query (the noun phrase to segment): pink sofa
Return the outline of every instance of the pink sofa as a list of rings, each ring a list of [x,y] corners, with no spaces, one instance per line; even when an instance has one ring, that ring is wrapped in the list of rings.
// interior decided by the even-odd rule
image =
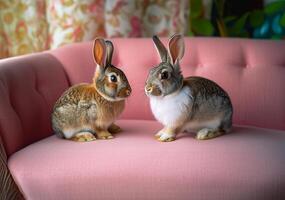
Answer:
[[[162,126],[154,120],[150,110],[148,100],[144,93],[144,83],[150,67],[158,63],[159,59],[151,39],[112,39],[115,47],[114,63],[126,73],[133,90],[132,96],[128,99],[124,113],[118,123],[124,131],[116,135],[114,140],[99,140],[87,143],[78,143],[60,139],[53,135],[50,122],[51,109],[56,100],[68,86],[78,83],[91,81],[95,67],[91,54],[92,42],[68,45],[59,49],[0,61],[0,134],[8,160],[7,166],[20,190],[26,198],[35,200],[44,199],[63,199],[136,200],[160,199],[167,200],[193,199],[198,200],[206,199],[215,200],[270,200],[285,199],[285,42],[236,39],[199,38],[185,38],[186,52],[181,64],[184,76],[197,75],[212,79],[226,89],[231,97],[234,108],[234,127],[232,133],[208,141],[197,141],[192,134],[181,134],[175,142],[162,143],[155,140],[154,135]]]

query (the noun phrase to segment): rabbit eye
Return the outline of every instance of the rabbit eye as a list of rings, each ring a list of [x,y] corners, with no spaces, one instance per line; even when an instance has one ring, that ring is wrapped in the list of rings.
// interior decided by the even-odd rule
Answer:
[[[167,71],[165,71],[161,73],[161,79],[168,79],[169,77],[169,75]]]
[[[117,82],[117,77],[115,75],[111,75],[110,78],[111,82]]]

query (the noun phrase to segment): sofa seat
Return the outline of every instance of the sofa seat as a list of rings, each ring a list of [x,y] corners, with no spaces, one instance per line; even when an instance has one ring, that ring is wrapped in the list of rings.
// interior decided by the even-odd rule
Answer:
[[[155,133],[162,127],[157,121],[135,120],[120,120],[116,123],[125,131],[115,135],[115,139],[109,140],[97,140],[93,142],[81,143],[65,140],[52,136],[30,145],[12,155],[8,161],[9,168],[15,180],[28,200],[57,199],[63,200],[92,199],[106,200],[119,199],[129,200],[164,199],[193,199],[197,200],[204,199],[234,200],[236,199],[251,200],[285,199],[285,132],[274,130],[235,126],[232,133],[211,140],[201,141],[194,139],[194,134],[181,133],[176,141],[167,143],[159,142],[153,138]]]

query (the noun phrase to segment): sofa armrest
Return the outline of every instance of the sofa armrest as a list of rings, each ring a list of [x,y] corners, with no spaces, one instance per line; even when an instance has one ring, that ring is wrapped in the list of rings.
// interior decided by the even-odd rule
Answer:
[[[53,55],[48,52],[40,53],[17,57],[0,60],[0,136],[1,138],[8,157],[13,153],[30,144],[52,134],[50,120],[50,116],[54,102],[69,85],[67,76],[62,65]]]

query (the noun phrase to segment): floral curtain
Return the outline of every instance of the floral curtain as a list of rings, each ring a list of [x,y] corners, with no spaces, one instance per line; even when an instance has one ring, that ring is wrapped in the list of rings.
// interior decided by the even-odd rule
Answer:
[[[16,55],[35,52],[44,50],[48,48],[48,28],[45,16],[45,2],[37,0],[0,0],[0,58]]]
[[[0,0],[0,58],[18,55],[56,48],[65,44],[76,42],[91,40],[98,36],[107,37],[147,37],[156,34],[162,36],[169,36],[175,33],[186,33],[188,26],[189,0],[8,0]]]

